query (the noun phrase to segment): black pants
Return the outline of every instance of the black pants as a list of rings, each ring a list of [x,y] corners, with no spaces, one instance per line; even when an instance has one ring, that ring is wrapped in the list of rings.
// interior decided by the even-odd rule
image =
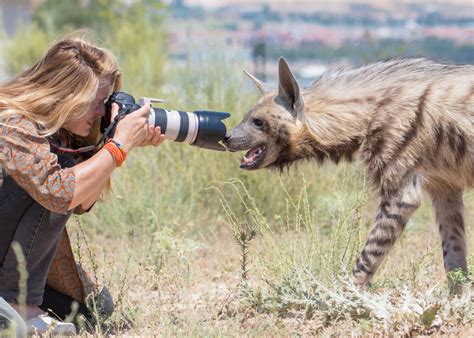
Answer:
[[[0,266],[0,297],[2,297],[8,302],[17,302],[20,291],[19,286],[20,275],[17,258],[12,243],[17,242],[21,247],[25,260],[28,276],[26,288],[26,304],[39,305],[42,303],[46,280],[60,236],[69,217],[69,214],[65,215],[57,214],[50,212],[35,202],[29,203],[29,197],[19,193],[21,199],[23,199],[27,207],[22,206],[16,210],[21,212],[22,216],[17,226],[7,226],[2,223],[2,241],[9,238],[10,243],[6,245],[6,251]],[[6,203],[4,200],[4,205],[10,206],[11,201],[8,197]],[[0,207],[0,219],[4,219],[3,211]],[[5,245],[1,248],[5,251]]]
[[[18,227],[12,240],[19,243],[25,256],[26,268],[28,275],[26,290],[26,304],[39,305],[43,302],[43,295],[45,288],[48,273],[59,238],[68,217],[58,217],[61,223],[49,222],[47,220],[52,218],[48,211],[37,214],[29,212],[23,220],[29,221],[30,216],[36,216],[34,220],[33,227],[29,228],[23,223]],[[19,292],[20,294],[19,284],[20,274],[18,270],[18,265],[15,253],[12,246],[10,246],[0,268],[0,297],[2,297],[8,302],[18,302]],[[59,230],[50,224],[58,225]],[[33,207],[31,211],[37,211],[37,208]]]
[[[8,175],[0,166],[0,296],[10,303],[17,303],[20,291],[19,286],[20,274],[18,270],[18,260],[11,244],[15,241],[19,244],[25,257],[26,269],[28,276],[26,290],[26,304],[38,305],[44,310],[61,319],[66,318],[71,312],[71,306],[73,299],[46,285],[46,280],[60,236],[71,213],[65,214],[54,213],[41,206]],[[100,316],[107,317],[111,315],[114,307],[112,297],[105,286],[95,299]],[[58,155],[58,161],[62,168],[75,166],[76,162],[70,156]],[[90,322],[93,316],[85,304],[79,304],[78,312],[86,317]]]
[[[8,175],[1,167],[0,198],[0,296],[8,302],[18,302],[19,291],[26,291],[26,304],[39,305],[43,302],[43,296],[47,277],[60,236],[71,213],[61,214],[51,212],[39,204]],[[12,242],[18,242],[25,259],[25,266],[28,276],[26,290],[19,290],[20,273],[17,258]],[[58,158],[62,167],[70,167],[76,163],[68,156],[63,156]]]

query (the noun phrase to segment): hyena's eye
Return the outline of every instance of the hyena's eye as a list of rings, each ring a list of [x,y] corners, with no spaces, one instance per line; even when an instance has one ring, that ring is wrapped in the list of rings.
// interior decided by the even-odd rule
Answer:
[[[254,125],[258,127],[259,127],[263,126],[264,122],[263,120],[256,118],[254,118],[253,121]]]

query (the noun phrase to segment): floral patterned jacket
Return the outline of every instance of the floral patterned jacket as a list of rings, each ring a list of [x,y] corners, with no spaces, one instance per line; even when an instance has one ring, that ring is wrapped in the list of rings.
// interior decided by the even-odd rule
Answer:
[[[9,116],[7,121],[0,119],[0,166],[36,201],[47,209],[57,213],[67,213],[72,200],[75,186],[75,176],[73,168],[62,168],[58,163],[57,155],[51,151],[50,144],[47,138],[39,134],[35,123],[22,115]],[[76,263],[67,229],[65,228],[59,241],[47,279],[47,284],[58,291],[84,304],[87,296],[97,286],[92,284],[90,278],[85,274],[83,269]],[[77,208],[76,213],[81,213],[84,211]]]

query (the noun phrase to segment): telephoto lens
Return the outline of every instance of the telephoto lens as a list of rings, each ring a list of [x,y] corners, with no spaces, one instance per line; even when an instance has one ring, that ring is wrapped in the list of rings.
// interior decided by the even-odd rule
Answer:
[[[170,110],[159,108],[152,108],[150,112],[149,124],[161,127],[161,131],[165,136],[166,139],[173,141],[186,143],[203,148],[215,150],[226,151],[225,147],[219,143],[226,136],[226,127],[222,121],[231,115],[226,112],[218,112],[201,110],[192,112],[188,112],[175,110]]]
[[[226,126],[222,121],[231,115],[226,112],[220,112],[201,110],[190,112],[175,110],[171,110],[152,107],[150,111],[149,124],[155,126],[160,126],[162,135],[163,133],[166,139],[177,142],[187,143],[202,148],[221,151],[226,151],[226,148],[220,143],[226,135]],[[112,103],[117,103],[119,107],[119,114],[128,114],[138,109],[145,101],[160,102],[163,100],[144,98],[140,98],[140,105],[136,104],[134,98],[129,94],[122,92],[115,92],[109,98],[106,104],[106,116],[102,119],[110,121],[110,114]],[[104,131],[108,124],[103,124],[102,128]]]

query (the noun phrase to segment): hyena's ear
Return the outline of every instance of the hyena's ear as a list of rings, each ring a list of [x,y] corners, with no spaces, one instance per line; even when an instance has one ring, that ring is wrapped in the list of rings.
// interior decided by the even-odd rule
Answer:
[[[301,95],[299,86],[286,61],[282,56],[279,60],[279,83],[278,96],[287,101],[292,109],[291,113],[292,113],[294,117],[301,120],[304,109],[304,101],[302,95]]]
[[[244,69],[243,70],[243,71],[255,84],[263,96],[264,95],[270,93],[273,89],[271,86],[261,81],[251,74]]]

